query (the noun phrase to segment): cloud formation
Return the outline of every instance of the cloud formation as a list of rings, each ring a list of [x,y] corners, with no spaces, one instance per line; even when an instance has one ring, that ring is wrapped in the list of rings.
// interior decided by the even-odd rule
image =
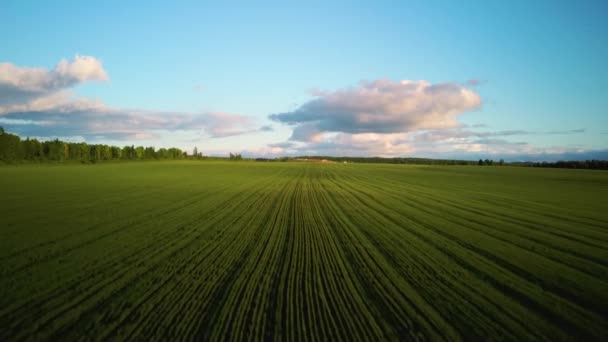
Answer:
[[[113,108],[107,106],[98,100],[79,97],[72,93],[71,89],[81,83],[93,81],[105,81],[109,78],[100,61],[94,57],[76,55],[72,61],[62,60],[52,69],[21,67],[8,63],[0,63],[0,122],[22,136],[50,137],[63,136],[78,136],[90,140],[101,139],[124,140],[146,140],[158,138],[161,131],[198,131],[211,138],[219,138],[270,130],[270,126],[256,127],[254,120],[249,116],[221,112],[191,113],[169,112]]]
[[[272,143],[260,148],[251,147],[250,151],[263,155],[302,155],[393,156],[461,157],[476,158],[482,156],[545,156],[569,153],[584,153],[584,148],[537,148],[523,141],[529,135],[559,135],[582,134],[586,129],[532,131],[520,130],[491,130],[483,124],[463,125],[458,121],[464,113],[480,108],[482,102],[479,94],[470,88],[480,83],[474,80],[462,84],[452,83],[433,84],[426,81],[403,81],[377,80],[362,82],[354,87],[330,91],[313,91],[314,98],[291,111],[270,115],[271,120],[292,127],[291,137],[286,141]],[[51,69],[22,67],[9,63],[0,63],[0,125],[20,135],[40,138],[71,137],[77,140],[97,141],[118,140],[132,141],[161,139],[167,135],[188,137],[190,143],[201,138],[222,138],[262,132],[271,132],[275,129],[269,125],[262,126],[250,116],[219,111],[195,113],[114,108],[106,105],[101,101],[77,96],[72,89],[85,82],[101,82],[110,79],[100,60],[89,56],[76,56],[70,61],[64,59]]]
[[[182,113],[176,113],[114,109],[105,107],[79,109],[75,108],[58,108],[50,110],[17,112],[0,115],[0,122],[12,127],[11,130],[23,136],[44,136],[51,132],[53,136],[82,136],[86,139],[139,140],[146,140],[158,138],[161,131],[198,131],[211,138],[220,138],[257,132],[264,128],[255,128],[252,118],[243,115],[219,112],[202,113],[198,114]]]
[[[525,130],[488,130],[488,126],[481,124],[468,126],[460,123],[459,118],[465,113],[480,108],[482,102],[479,94],[468,88],[482,84],[480,80],[470,80],[464,84],[448,83],[432,84],[426,81],[407,81],[376,80],[361,83],[357,86],[331,92],[313,91],[314,98],[292,111],[269,115],[272,120],[294,127],[288,142],[279,142],[267,145],[272,151],[292,155],[378,156],[385,157],[410,156],[475,158],[492,156],[553,155],[569,152],[578,153],[576,148],[536,148],[521,139],[533,135],[567,135],[584,133],[585,129],[534,132]]]
[[[81,83],[92,81],[105,81],[109,79],[107,74],[99,60],[90,56],[82,56],[76,55],[72,61],[63,59],[51,70],[47,70],[43,68],[38,68],[20,67],[10,63],[0,63],[0,111],[7,111],[7,106],[18,104],[26,104],[34,99],[40,102],[48,102],[58,98],[57,94],[66,89]]]
[[[426,81],[405,81],[378,80],[369,82],[362,82],[359,86],[330,92],[315,91],[316,98],[302,105],[294,111],[270,115],[271,120],[294,126],[294,131],[291,139],[297,141],[315,141],[322,132],[340,132],[353,134],[368,133],[392,133],[409,132],[417,130],[451,128],[459,126],[457,119],[462,113],[478,108],[481,104],[480,96],[474,91],[453,83],[432,84]]]
[[[269,144],[268,147],[287,155],[381,156],[386,157],[415,156],[437,158],[459,158],[464,159],[489,158],[505,158],[509,160],[534,160],[534,158],[542,158],[547,160],[568,154],[572,156],[577,155],[582,156],[587,155],[588,150],[574,147],[567,148],[561,147],[538,148],[520,139],[524,136],[534,135],[552,135],[559,131],[533,132],[522,130],[479,131],[472,130],[461,127],[394,133],[329,133],[323,132],[316,135],[314,140],[300,141],[291,140],[284,143]],[[559,134],[579,134],[585,131],[583,128],[559,132]],[[531,158],[525,159],[526,154]],[[514,138],[518,140],[509,140]]]

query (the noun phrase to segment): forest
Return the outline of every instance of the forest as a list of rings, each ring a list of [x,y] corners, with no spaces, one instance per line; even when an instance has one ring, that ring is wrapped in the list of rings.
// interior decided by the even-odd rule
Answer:
[[[163,148],[157,149],[153,147],[133,146],[128,146],[120,147],[101,144],[92,144],[60,141],[58,139],[46,141],[40,141],[36,139],[27,138],[23,140],[19,136],[5,132],[0,126],[0,160],[7,162],[26,161],[37,161],[41,162],[48,161],[58,162],[69,161],[92,162],[112,160],[142,160],[165,159],[183,159],[188,157],[187,153],[178,148]],[[202,156],[197,152],[196,157]]]

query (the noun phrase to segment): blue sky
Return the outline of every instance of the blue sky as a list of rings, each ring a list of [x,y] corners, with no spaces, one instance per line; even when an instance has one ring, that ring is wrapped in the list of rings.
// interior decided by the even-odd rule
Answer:
[[[222,154],[235,150],[250,155],[286,155],[309,154],[360,155],[526,159],[549,159],[564,156],[604,156],[608,146],[608,4],[604,1],[481,1],[309,2],[296,5],[285,2],[139,2],[133,1],[75,2],[5,1],[0,12],[0,63],[0,125],[23,136],[46,138],[59,137],[100,143],[171,146],[189,149],[196,145],[203,153]],[[35,73],[26,68],[43,68],[47,74]],[[68,68],[56,68],[64,59]]]

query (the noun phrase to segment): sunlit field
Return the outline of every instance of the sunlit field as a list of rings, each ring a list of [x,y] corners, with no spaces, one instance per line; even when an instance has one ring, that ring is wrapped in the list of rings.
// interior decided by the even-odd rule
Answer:
[[[488,338],[516,340],[598,340],[608,337],[608,172],[512,167],[370,165],[341,163],[168,161],[69,165],[24,165],[0,167],[0,340],[77,339],[225,339],[398,340],[419,339],[482,340]]]

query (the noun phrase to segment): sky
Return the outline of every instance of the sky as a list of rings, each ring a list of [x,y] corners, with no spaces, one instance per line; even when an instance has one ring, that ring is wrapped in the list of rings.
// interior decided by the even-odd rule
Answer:
[[[486,158],[511,160],[608,159],[608,1],[343,1],[277,2],[135,1],[21,1],[2,1],[0,23],[0,125],[19,136],[118,145],[177,147],[191,151],[195,146],[206,155],[226,155],[230,152],[256,157],[311,155],[453,158],[473,159]]]

